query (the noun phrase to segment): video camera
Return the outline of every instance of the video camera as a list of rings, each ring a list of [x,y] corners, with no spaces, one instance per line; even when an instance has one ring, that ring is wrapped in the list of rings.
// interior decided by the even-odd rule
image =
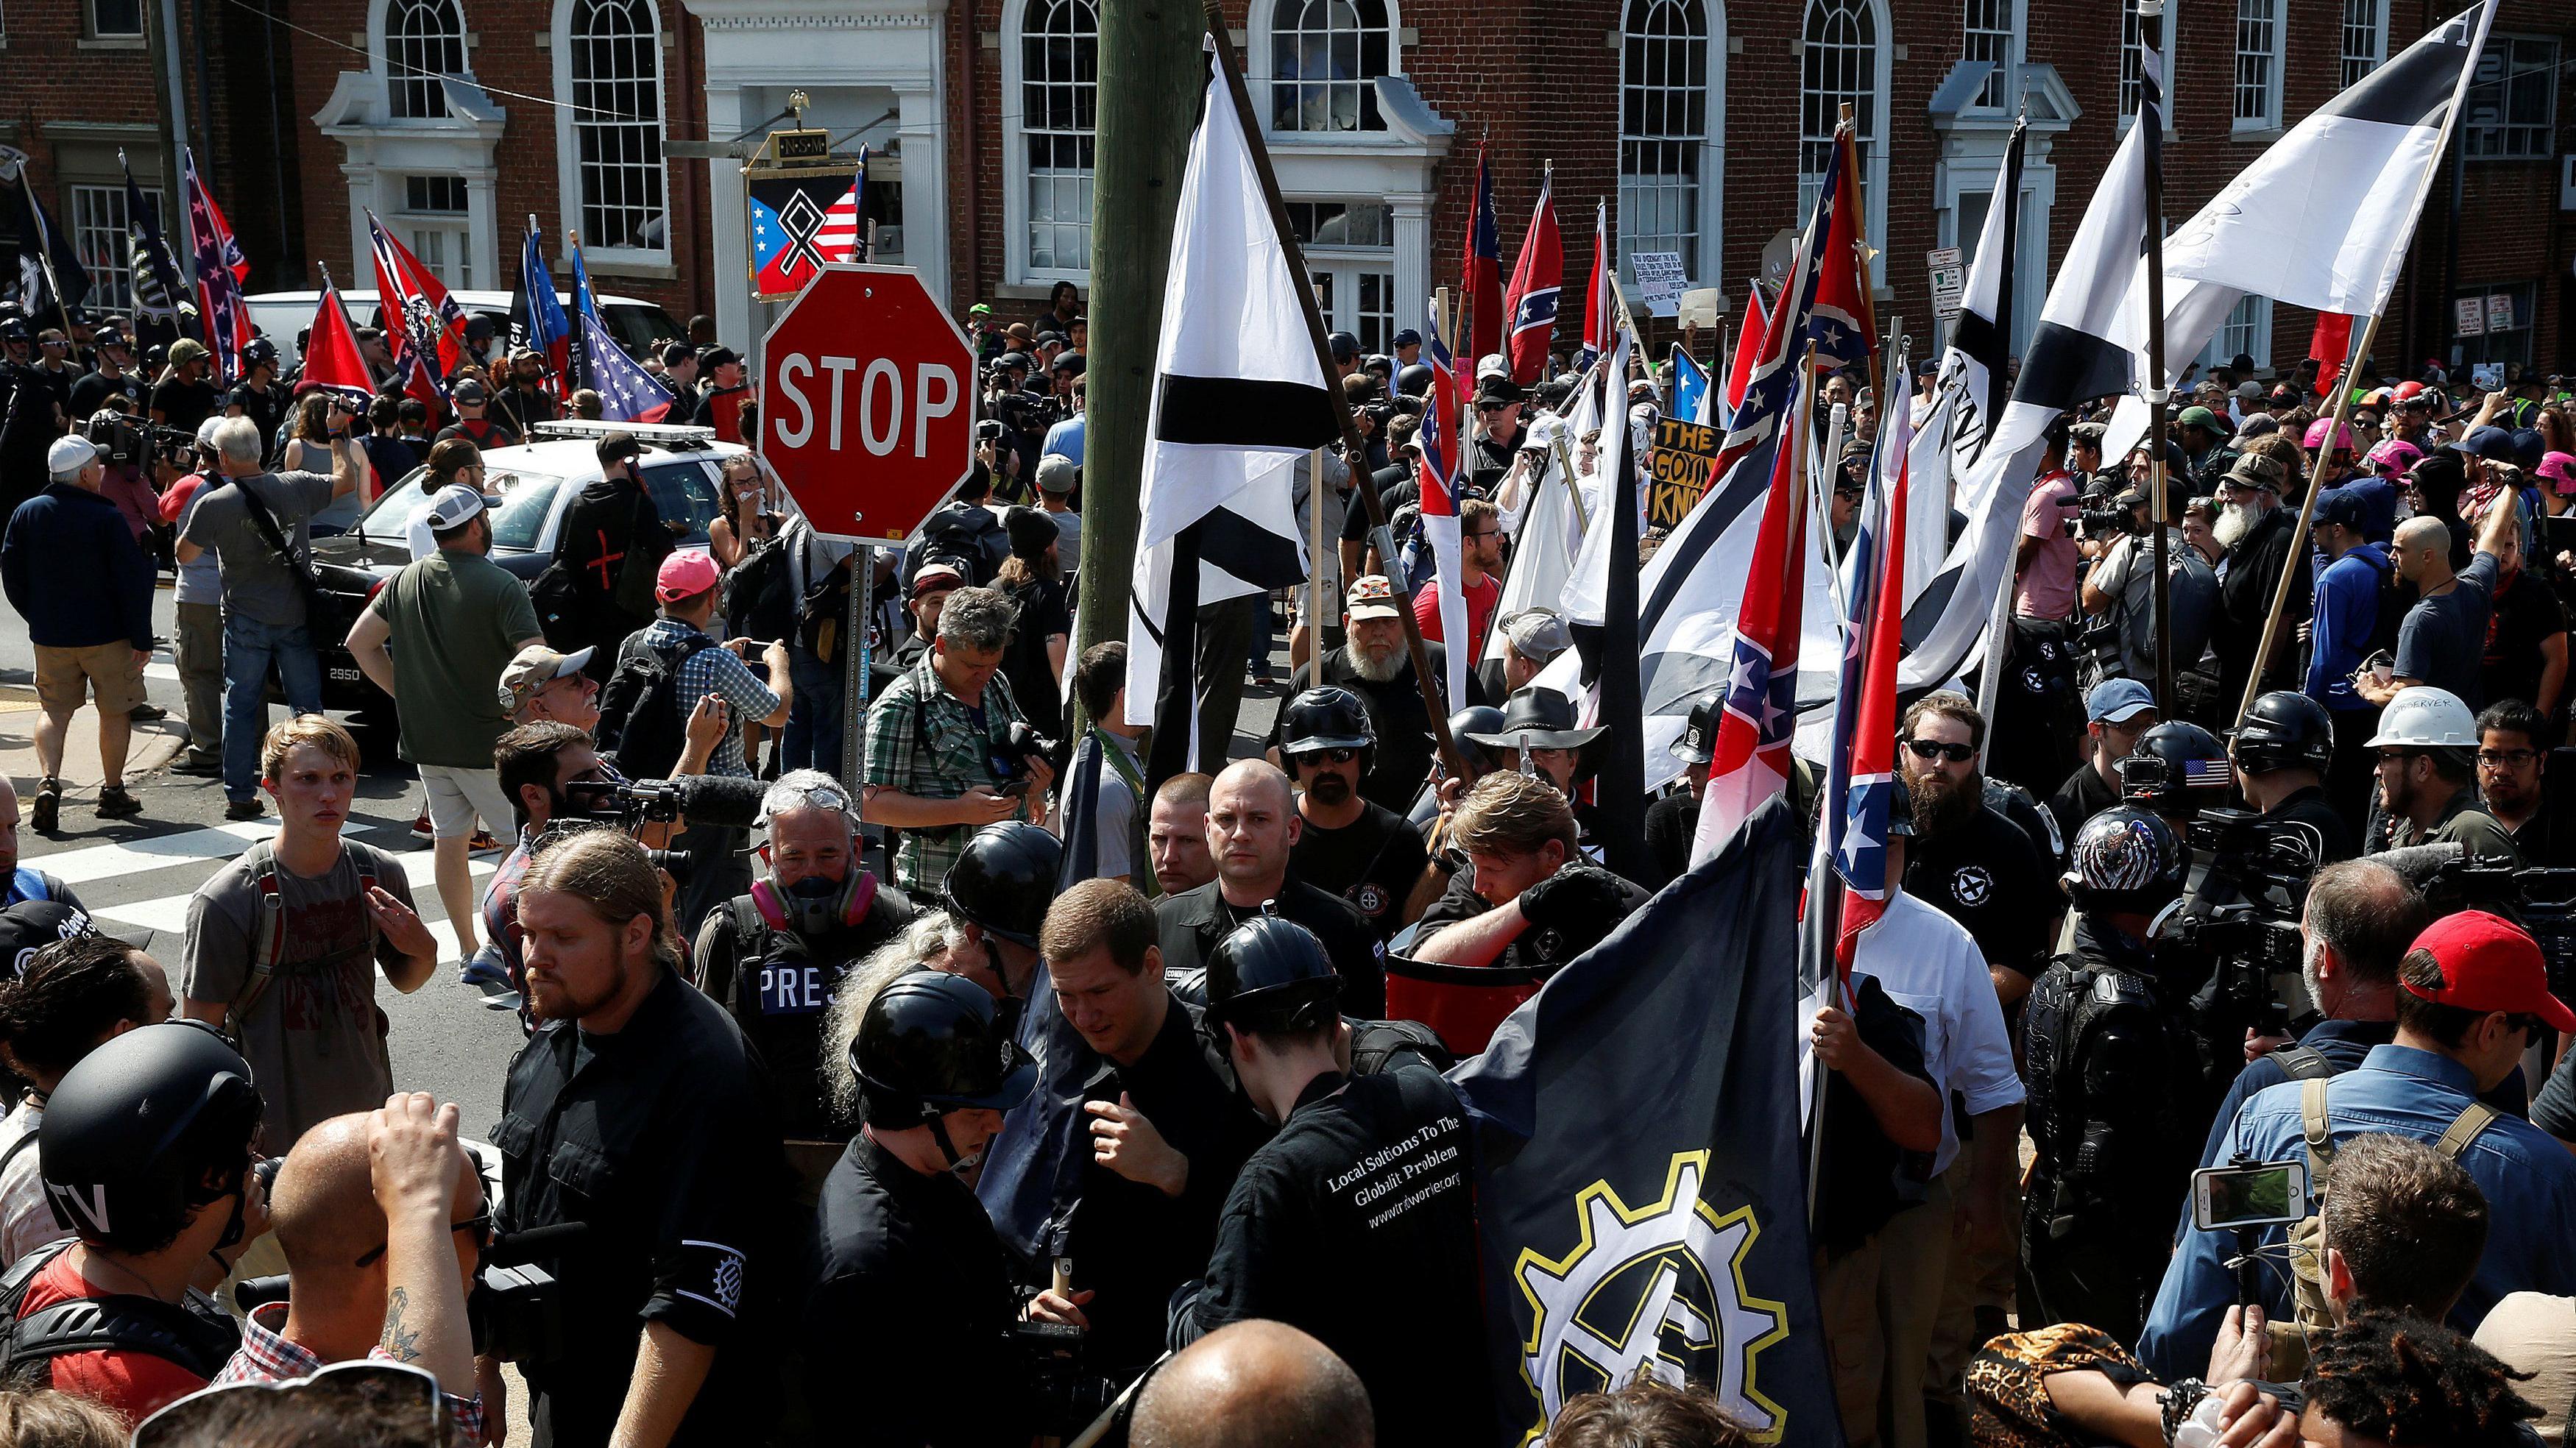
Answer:
[[[2201,1009],[2222,1044],[2247,1028],[2265,1035],[2287,1034],[2291,1020],[2281,976],[2298,980],[2305,949],[2300,923],[2307,885],[2318,864],[2305,849],[2265,825],[2260,815],[2246,810],[2213,807],[2200,812],[2186,828],[2189,841],[2209,862],[2202,878],[2162,936],[2213,958],[2216,967]]]
[[[1040,1422],[1040,1436],[1067,1441],[1074,1440],[1109,1408],[1118,1395],[1117,1385],[1086,1367],[1083,1329],[1069,1324],[1020,1319],[1010,1326],[1005,1348]]]
[[[690,824],[749,829],[756,823],[766,787],[757,779],[710,775],[691,775],[658,780],[575,780],[564,787],[573,810],[565,817],[549,823],[549,834],[559,829],[617,828],[639,839],[649,826],[687,819]],[[695,861],[687,850],[647,849],[653,864],[684,882]]]
[[[466,1298],[475,1352],[515,1362],[544,1364],[562,1356],[566,1346],[563,1292],[557,1277],[537,1263],[550,1262],[584,1246],[592,1228],[575,1221],[497,1235],[480,1255],[477,1274]],[[237,1281],[233,1293],[236,1305],[245,1316],[258,1307],[290,1298],[290,1277],[282,1274]]]
[[[193,435],[184,430],[153,424],[145,419],[109,409],[99,410],[88,419],[83,429],[83,437],[99,450],[102,460],[112,465],[147,467],[164,458],[187,463],[194,446]]]
[[[2373,856],[2399,870],[2424,893],[2435,918],[2467,909],[2485,910],[2511,919],[2529,931],[2541,948],[2551,992],[2566,1000],[2576,985],[2576,867],[2516,867],[2506,861],[2474,859],[2456,842],[2393,849]]]

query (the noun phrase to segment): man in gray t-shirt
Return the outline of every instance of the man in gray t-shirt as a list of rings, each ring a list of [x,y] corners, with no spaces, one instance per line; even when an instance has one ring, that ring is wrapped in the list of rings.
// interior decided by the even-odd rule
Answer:
[[[2366,670],[2354,682],[2356,693],[2383,708],[2404,688],[2428,684],[2449,691],[2474,712],[2482,705],[2480,673],[2493,597],[2500,575],[2500,554],[2519,526],[2517,497],[2510,491],[2498,495],[2483,517],[2471,562],[2454,574],[2449,561],[2450,532],[2439,518],[2418,515],[2397,528],[2391,554],[2399,579],[2415,584],[2420,595],[2401,622],[2390,683],[2382,685]]]
[[[257,819],[264,813],[256,795],[259,743],[266,727],[266,679],[273,660],[293,713],[322,712],[320,667],[298,571],[309,567],[309,518],[355,488],[361,465],[346,434],[349,413],[335,403],[331,421],[333,470],[329,476],[303,471],[268,473],[260,465],[258,427],[249,418],[227,418],[211,432],[222,480],[194,502],[174,550],[182,566],[212,552],[218,564],[224,622],[223,652],[226,687],[223,734],[223,768],[228,820]],[[281,555],[280,544],[296,556],[293,562]]]

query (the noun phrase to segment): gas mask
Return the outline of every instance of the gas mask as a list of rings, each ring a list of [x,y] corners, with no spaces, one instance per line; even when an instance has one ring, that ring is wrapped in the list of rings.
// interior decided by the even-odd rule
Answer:
[[[810,940],[855,927],[866,919],[878,886],[873,874],[853,864],[843,880],[835,881],[819,876],[809,876],[782,890],[766,877],[755,882],[750,895],[763,921],[774,930],[790,931]]]

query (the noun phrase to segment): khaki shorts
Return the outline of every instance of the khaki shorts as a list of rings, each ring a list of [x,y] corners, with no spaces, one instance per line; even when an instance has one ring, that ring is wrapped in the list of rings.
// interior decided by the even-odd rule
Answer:
[[[146,701],[142,664],[137,662],[129,643],[121,641],[82,648],[35,646],[37,697],[45,713],[64,717],[76,711],[92,694],[101,713],[125,714]]]
[[[418,765],[435,839],[458,839],[472,836],[478,816],[497,838],[514,830],[513,815],[494,769],[473,769],[429,764]]]

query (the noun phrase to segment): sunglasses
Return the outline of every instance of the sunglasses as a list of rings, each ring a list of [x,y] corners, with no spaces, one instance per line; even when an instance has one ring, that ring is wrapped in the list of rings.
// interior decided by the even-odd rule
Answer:
[[[495,1235],[492,1213],[487,1205],[485,1210],[473,1217],[463,1221],[451,1223],[450,1233],[472,1233],[474,1244],[478,1252],[489,1248]],[[388,1243],[378,1246],[354,1261],[355,1266],[362,1268],[372,1265],[385,1256],[390,1247]]]
[[[1920,739],[1907,739],[1906,746],[1917,757],[1925,760],[1940,759],[1952,763],[1964,763],[1974,757],[1975,749],[1973,745]]]
[[[1356,748],[1335,747],[1298,753],[1293,758],[1300,762],[1311,763],[1315,762],[1346,763],[1356,758],[1359,752]]]

